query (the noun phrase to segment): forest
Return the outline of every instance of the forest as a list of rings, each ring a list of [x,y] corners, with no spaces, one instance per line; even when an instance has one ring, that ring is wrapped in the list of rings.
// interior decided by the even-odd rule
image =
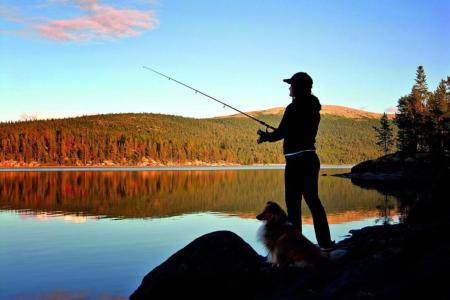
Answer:
[[[399,151],[406,153],[426,152],[430,153],[441,154],[450,153],[450,75],[445,79],[441,79],[438,86],[434,92],[429,90],[423,66],[418,66],[416,73],[416,77],[410,93],[400,98],[397,106],[398,110],[396,114],[395,122],[398,127],[397,144]]]
[[[260,144],[256,144],[258,124],[251,119],[232,117],[197,119],[177,116],[146,113],[126,113],[120,114],[95,115],[61,119],[40,120],[0,123],[0,166],[101,166],[113,165],[124,166],[193,165],[212,164],[269,164],[284,163],[282,152],[282,142]],[[377,118],[349,118],[327,114],[322,116],[316,145],[322,164],[351,164],[379,156],[382,152],[375,146],[376,138],[372,127],[378,124]],[[271,125],[277,126],[282,116],[282,111],[274,114],[254,114]]]

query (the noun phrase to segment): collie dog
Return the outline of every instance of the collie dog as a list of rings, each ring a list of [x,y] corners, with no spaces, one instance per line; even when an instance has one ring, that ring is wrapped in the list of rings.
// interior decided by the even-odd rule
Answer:
[[[260,239],[268,250],[268,261],[273,264],[279,266],[293,265],[300,267],[304,267],[308,265],[322,262],[326,260],[326,256],[322,254],[319,248],[310,241],[296,228],[292,224],[288,222],[287,215],[277,203],[269,201],[264,209],[260,214],[256,216],[257,219],[264,222],[260,228],[258,234]]]

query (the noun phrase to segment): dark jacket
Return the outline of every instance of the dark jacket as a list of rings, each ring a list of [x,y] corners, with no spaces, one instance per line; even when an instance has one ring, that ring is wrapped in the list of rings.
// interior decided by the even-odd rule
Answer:
[[[317,133],[320,120],[320,114],[321,106],[318,98],[313,95],[309,95],[307,98],[299,99],[294,98],[293,102],[286,107],[283,117],[277,129],[267,134],[266,139],[271,142],[283,139],[283,150],[284,154],[291,153],[303,150],[315,149],[315,138]]]

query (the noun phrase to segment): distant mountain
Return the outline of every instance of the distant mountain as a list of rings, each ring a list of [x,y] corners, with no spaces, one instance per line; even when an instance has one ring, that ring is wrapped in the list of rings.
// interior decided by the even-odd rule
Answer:
[[[322,105],[321,114],[331,115],[344,117],[349,118],[374,118],[379,119],[382,115],[381,113],[377,113],[369,112],[362,110],[348,107],[335,105]],[[272,108],[263,110],[248,112],[248,114],[253,115],[260,115],[283,114],[285,107],[276,107]],[[225,117],[246,117],[241,114],[235,114]],[[387,114],[389,119],[393,119],[395,115],[393,114]]]
[[[141,166],[174,165],[245,164],[284,163],[281,146],[281,142],[256,144],[256,132],[259,126],[255,121],[235,115],[217,118],[199,119],[168,115],[146,113],[138,114],[125,113],[87,116],[73,118],[5,123],[0,123],[0,166],[32,166],[55,165],[101,166],[114,165]],[[340,106],[323,106],[322,118],[317,139],[317,150],[323,164],[352,164],[377,157],[381,154],[375,146],[376,138],[372,127],[378,125],[379,114],[370,113]],[[255,116],[276,127],[281,119],[284,108],[275,108],[250,113]]]

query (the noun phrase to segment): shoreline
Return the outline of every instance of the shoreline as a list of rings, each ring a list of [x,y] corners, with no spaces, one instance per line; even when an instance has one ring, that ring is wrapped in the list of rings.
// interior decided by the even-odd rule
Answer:
[[[0,172],[29,171],[165,171],[163,170],[172,171],[177,171],[216,170],[256,170],[260,169],[277,170],[283,170],[286,164],[268,164],[246,165],[235,165],[211,164],[209,165],[172,165],[150,166],[20,166],[16,167],[4,166],[0,166]],[[329,165],[325,164],[321,165],[321,169],[349,169],[354,165]]]

